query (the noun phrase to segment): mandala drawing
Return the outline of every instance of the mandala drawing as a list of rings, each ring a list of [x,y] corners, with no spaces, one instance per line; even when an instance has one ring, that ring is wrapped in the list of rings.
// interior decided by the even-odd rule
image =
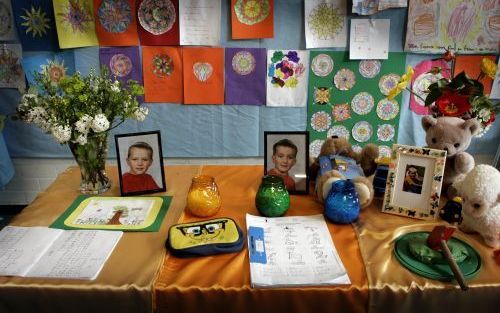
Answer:
[[[352,135],[355,140],[359,142],[364,142],[368,141],[371,137],[373,133],[373,131],[372,127],[370,123],[366,121],[360,121],[355,124],[352,129]]]
[[[319,154],[321,150],[321,146],[323,145],[324,141],[325,140],[316,139],[311,142],[309,146],[309,155],[312,157],[318,157]]]
[[[51,28],[49,24],[51,20],[46,17],[46,12],[42,11],[41,6],[37,9],[32,5],[30,10],[23,8],[25,14],[20,16],[24,21],[20,24],[26,28],[26,34],[32,33],[32,37],[34,38],[38,37],[42,37],[47,34],[47,30]]]
[[[18,81],[22,78],[24,74],[20,63],[20,59],[17,54],[10,50],[6,48],[0,50],[0,84],[12,84]]]
[[[12,27],[12,17],[11,13],[9,9],[5,4],[0,2],[0,36],[2,36],[6,35],[11,31]]]
[[[378,126],[377,133],[378,140],[386,142],[389,141],[393,140],[395,132],[395,129],[393,125],[387,124],[383,124]]]
[[[271,77],[271,83],[274,87],[281,88],[285,87],[288,88],[294,88],[298,85],[300,77],[305,73],[305,68],[298,55],[297,51],[290,51],[286,54],[282,53],[284,52],[279,50],[274,52],[271,59],[271,63],[268,68],[268,77]]]
[[[384,95],[388,95],[390,90],[394,88],[400,80],[400,76],[398,74],[392,73],[382,76],[379,81],[379,86],[380,92]]]
[[[361,153],[362,149],[362,147],[360,145],[356,144],[354,145],[352,145],[352,150],[356,153]]]
[[[379,157],[383,157],[390,158],[392,153],[392,149],[388,146],[384,145],[379,145]]]
[[[165,78],[169,76],[173,73],[174,69],[174,64],[173,60],[169,55],[165,54],[158,54],[153,57],[151,65],[152,69],[152,73],[156,76],[160,78]]]
[[[343,138],[342,137],[348,140],[349,140],[350,136],[350,134],[348,130],[345,126],[341,125],[335,125],[329,129],[327,133],[327,137],[338,136],[339,138]]]
[[[61,79],[65,76],[66,76],[66,72],[67,68],[65,68],[63,59],[61,62],[60,62],[55,59],[53,60],[49,60],[48,59],[47,64],[41,66],[43,71],[47,73],[50,80],[53,85],[57,85]]]
[[[115,54],[110,60],[109,62],[109,66],[113,75],[115,75],[118,77],[124,77],[128,75],[129,75],[132,70],[133,67],[131,59],[127,56],[123,54]]]
[[[386,98],[384,98],[378,102],[376,110],[377,114],[378,117],[383,120],[391,120],[395,118],[398,115],[399,111],[399,107],[398,103],[394,100],[390,100]]]
[[[359,62],[359,72],[363,77],[368,78],[373,78],[379,74],[381,67],[381,62],[377,60],[364,60]]]
[[[103,0],[99,8],[97,13],[99,20],[101,24],[108,32],[115,33],[120,33],[125,32],[130,24],[132,19],[132,15],[131,8],[127,1],[121,0]]]
[[[428,94],[427,89],[431,84],[436,82],[443,77],[441,73],[435,74],[430,72],[426,72],[421,74],[422,75],[417,76],[412,84],[412,90],[417,96],[414,97],[414,100],[421,106],[425,106],[425,100]]]
[[[330,93],[332,88],[330,87],[314,87],[314,103],[321,105],[325,105],[330,104]]]
[[[251,73],[255,70],[256,65],[256,61],[254,57],[250,52],[246,51],[239,51],[233,56],[232,61],[232,67],[235,72],[240,75],[247,75]]]
[[[356,80],[354,72],[346,68],[342,68],[335,74],[334,79],[334,83],[335,85],[339,90],[346,91],[355,86]]]
[[[311,69],[315,75],[321,77],[325,77],[329,75],[332,71],[334,66],[334,62],[333,60],[329,55],[325,54],[320,54],[316,56],[312,59],[311,65]]]
[[[319,132],[323,132],[327,130],[330,127],[331,123],[331,117],[327,112],[323,111],[319,111],[319,112],[314,113],[311,118],[311,126],[315,131]]]
[[[176,14],[175,7],[170,0],[144,0],[139,7],[137,12],[140,25],[147,31],[155,35],[159,35],[163,34],[167,32],[171,29],[175,22],[177,17]]]
[[[338,104],[334,106],[333,105],[332,114],[333,116],[335,121],[339,122],[344,121],[350,118],[351,116],[350,110],[350,106],[346,103],[344,104]]]
[[[315,7],[309,14],[307,21],[312,34],[316,37],[320,39],[331,39],[338,35],[342,30],[344,26],[344,14],[342,14],[339,8],[335,7],[330,3],[321,3]]]
[[[253,25],[261,22],[267,18],[270,13],[270,5],[268,0],[237,0],[234,6],[234,10],[238,21],[244,24],[249,25]]]
[[[71,27],[73,33],[83,33],[87,31],[90,26],[91,28],[94,23],[93,16],[88,3],[82,0],[69,0],[67,4],[62,4],[62,13],[56,14],[61,17],[61,21],[65,28]]]
[[[360,115],[365,115],[369,113],[370,113],[374,106],[374,99],[372,95],[370,93],[366,92],[360,92],[354,96],[351,102],[351,105],[354,112]]]
[[[213,68],[211,64],[210,63],[202,62],[197,62],[193,64],[193,72],[196,78],[201,82],[205,82],[209,79],[213,72]]]

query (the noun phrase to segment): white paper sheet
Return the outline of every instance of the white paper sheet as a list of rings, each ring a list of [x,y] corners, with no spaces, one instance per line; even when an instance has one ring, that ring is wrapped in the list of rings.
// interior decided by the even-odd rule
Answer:
[[[408,0],[353,0],[352,12],[361,15],[369,15],[377,13],[382,10],[393,8],[398,8],[407,7],[408,3]]]
[[[246,214],[246,220],[249,243],[251,282],[253,286],[265,287],[278,286],[298,286],[317,285],[350,284],[350,280],[334,245],[325,221],[322,215],[269,218]],[[261,262],[253,262],[252,250],[264,254],[265,264]],[[263,241],[253,234],[256,229],[263,232]]]
[[[389,45],[390,19],[351,19],[350,42],[350,46],[349,51],[350,55],[350,59],[387,59],[388,57]]]
[[[304,17],[305,26],[306,48],[332,47],[345,47],[347,43],[347,27],[346,4],[346,0],[305,0],[305,19]]]
[[[180,32],[180,45],[195,45],[220,46],[221,21],[221,0],[179,0]]]
[[[497,72],[494,80],[492,84],[492,88],[490,94],[490,99],[500,99],[500,58],[497,65]]]

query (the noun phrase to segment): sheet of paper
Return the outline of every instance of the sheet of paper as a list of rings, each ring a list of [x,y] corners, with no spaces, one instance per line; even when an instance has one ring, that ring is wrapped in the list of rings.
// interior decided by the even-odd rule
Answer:
[[[184,0],[179,2],[180,28],[180,45],[199,45],[216,46],[220,45],[221,21],[221,0]]]
[[[6,41],[15,40],[16,38],[14,27],[14,16],[12,12],[11,1],[7,0],[0,0],[0,41]]]
[[[497,66],[497,70],[495,78],[493,82],[491,91],[490,96],[491,99],[500,99],[500,70],[498,70],[498,69],[500,66],[500,58]]]
[[[20,227],[6,226],[0,233],[0,275],[12,276],[24,276],[29,270],[41,257],[50,246],[63,231],[62,230],[52,229],[45,227]]]
[[[350,44],[349,52],[350,54],[350,59],[388,59],[389,44],[390,19],[351,19]]]
[[[33,266],[26,276],[33,277],[67,278],[91,280],[96,278],[116,245],[124,232],[113,231],[91,230],[72,230],[63,232],[40,259],[35,266]]]
[[[352,12],[361,15],[369,15],[377,13],[382,10],[392,8],[396,8],[407,7],[408,3],[408,0],[353,0],[352,3],[353,3],[352,8]]]
[[[305,19],[304,17],[305,26],[306,48],[332,47],[345,47],[347,42],[347,28],[346,5],[346,0],[306,0],[305,3]]]
[[[350,280],[334,245],[325,221],[322,215],[269,218],[246,214],[246,220],[248,235],[248,243],[250,259],[250,269],[252,286],[268,287],[275,286],[327,285],[336,284],[350,284]]]
[[[0,43],[0,88],[16,88],[21,90],[25,90],[25,76],[21,65],[22,55],[22,48],[20,44],[12,44]]]

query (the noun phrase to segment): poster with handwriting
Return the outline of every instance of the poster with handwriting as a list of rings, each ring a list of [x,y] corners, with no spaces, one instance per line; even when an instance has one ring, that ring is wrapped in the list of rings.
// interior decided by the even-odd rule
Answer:
[[[390,19],[351,19],[350,40],[350,59],[388,59],[390,24]]]
[[[180,39],[180,45],[197,45],[216,46],[220,45],[221,15],[221,0],[184,0],[179,1]]]

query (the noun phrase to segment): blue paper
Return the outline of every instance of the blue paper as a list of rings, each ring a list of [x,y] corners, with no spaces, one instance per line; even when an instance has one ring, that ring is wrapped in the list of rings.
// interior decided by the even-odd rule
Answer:
[[[266,264],[267,260],[264,241],[264,232],[263,228],[259,227],[249,227],[248,233],[249,241],[249,259],[251,263],[257,263]]]
[[[14,167],[11,160],[7,150],[7,148],[4,141],[3,135],[0,131],[0,188],[2,188],[11,180],[14,175]]]
[[[73,50],[70,50],[62,52],[57,53],[49,52],[42,52],[32,55],[28,55],[23,57],[22,64],[23,69],[26,74],[27,79],[30,86],[34,84],[34,72],[41,72],[44,66],[46,66],[63,69],[64,68],[65,75],[70,75],[74,74],[75,70],[75,61],[74,54]],[[55,76],[56,75],[55,79],[57,79],[58,72],[57,68],[54,72]]]

